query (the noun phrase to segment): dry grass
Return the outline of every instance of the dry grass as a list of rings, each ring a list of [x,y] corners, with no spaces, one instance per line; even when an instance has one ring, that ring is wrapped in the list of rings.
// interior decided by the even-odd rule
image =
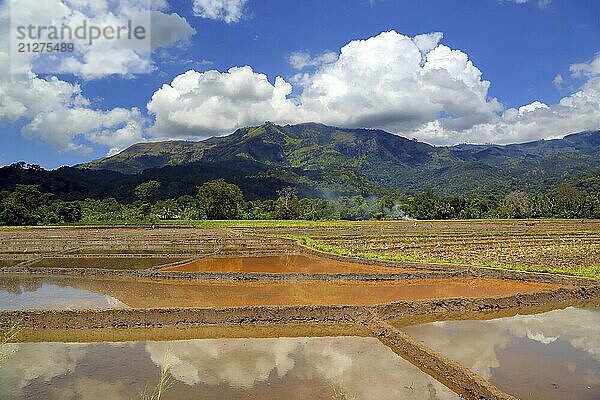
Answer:
[[[17,337],[21,331],[21,320],[16,320],[8,329],[0,330],[0,367],[14,354],[15,350],[9,350],[9,344],[15,341]]]
[[[406,262],[487,266],[510,269],[569,274],[600,278],[600,224],[596,221],[544,221],[532,226],[512,224],[500,221],[496,224],[489,222],[479,222],[469,225],[468,221],[447,221],[434,224],[429,222],[425,230],[418,232],[413,223],[413,232],[407,224],[397,224],[397,231],[393,232],[389,224],[382,224],[378,230],[375,225],[358,226],[353,230],[341,230],[337,229],[297,231],[287,236],[299,239],[305,244],[323,251],[349,256]]]

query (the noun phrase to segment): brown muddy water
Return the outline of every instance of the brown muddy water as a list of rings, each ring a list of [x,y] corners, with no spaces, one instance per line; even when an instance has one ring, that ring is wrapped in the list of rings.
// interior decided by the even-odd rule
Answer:
[[[459,399],[456,394],[394,353],[375,338],[355,337],[301,337],[266,339],[206,339],[167,341],[149,341],[114,343],[30,343],[8,344],[14,353],[0,369],[0,398],[7,400],[37,399],[54,400],[74,399],[83,400],[129,400],[139,398],[145,388],[151,388],[156,384],[161,366],[171,365],[171,384],[162,398],[182,400],[206,398],[218,400],[253,399],[305,399],[326,400],[337,399],[384,400]]]
[[[103,257],[63,257],[45,258],[29,266],[35,268],[86,268],[109,269],[145,269],[186,260],[185,258],[157,257]]]
[[[233,272],[256,273],[296,273],[315,274],[338,273],[393,273],[414,271],[414,269],[387,267],[340,261],[316,256],[295,254],[286,254],[282,255],[231,257],[209,257],[197,260],[177,266],[164,268],[163,271],[200,272]]]
[[[367,281],[275,281],[263,282],[241,281],[199,281],[121,278],[111,277],[24,276],[16,275],[0,275],[0,309],[71,308],[107,308],[106,304],[117,307],[149,308],[168,307],[230,307],[272,305],[366,305],[405,300],[458,297],[476,297],[513,294],[555,289],[557,285],[489,279],[439,279],[371,282]]]
[[[407,333],[417,340],[481,375],[502,390],[524,400],[528,399],[561,400],[600,400],[600,308],[569,308],[538,314],[517,316],[484,321],[453,321],[437,322],[402,328]]]

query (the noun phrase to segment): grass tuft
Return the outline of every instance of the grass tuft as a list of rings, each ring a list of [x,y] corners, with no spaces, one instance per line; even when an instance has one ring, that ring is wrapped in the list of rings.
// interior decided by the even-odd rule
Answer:
[[[141,396],[141,400],[161,400],[164,393],[170,387],[171,383],[171,375],[170,373],[171,369],[171,365],[166,364],[161,368],[158,381],[152,392],[148,392],[147,387],[144,391]]]
[[[0,367],[11,357],[13,356],[16,350],[8,351],[7,349],[9,344],[15,341],[15,340],[21,331],[21,324],[23,320],[19,319],[12,324],[9,328],[1,331],[0,336]]]

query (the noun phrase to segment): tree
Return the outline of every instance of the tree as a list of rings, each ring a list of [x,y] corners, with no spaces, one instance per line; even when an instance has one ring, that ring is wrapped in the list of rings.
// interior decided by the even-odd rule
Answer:
[[[556,192],[556,212],[558,216],[565,218],[580,218],[583,210],[586,196],[585,192],[576,188],[569,184],[559,186]]]
[[[337,206],[339,218],[346,220],[361,220],[370,219],[374,214],[371,209],[369,202],[363,197],[359,195],[351,197],[340,197],[337,201]]]
[[[82,208],[80,203],[76,202],[67,202],[60,200],[58,200],[53,202],[50,208],[55,212],[58,218],[58,222],[71,223],[77,222],[81,219],[82,215]]]
[[[375,203],[377,211],[374,216],[375,218],[388,220],[391,219],[404,219],[408,218],[408,214],[406,213],[405,208],[409,208],[408,206],[402,203],[402,199],[400,195],[396,193],[388,193],[376,199]],[[368,209],[367,209],[364,216],[359,219],[368,219],[367,212],[368,214]]]
[[[82,221],[87,223],[94,222],[107,222],[128,221],[132,220],[126,216],[125,207],[113,198],[99,200],[95,199],[87,199],[82,202]]]
[[[528,195],[524,192],[520,191],[513,191],[506,196],[505,200],[505,204],[509,211],[511,218],[529,218],[531,215],[531,207]]]
[[[547,218],[555,216],[554,212],[555,208],[555,204],[554,199],[550,196],[546,194],[540,194],[535,196],[530,199],[531,217],[536,218]]]
[[[44,220],[42,207],[49,205],[51,194],[47,193],[42,193],[37,185],[26,185],[18,184],[13,192],[6,194],[3,199],[0,215],[0,222],[6,225],[37,225]]]
[[[159,219],[164,220],[173,220],[179,218],[179,212],[176,200],[170,199],[166,199],[156,203],[153,208],[153,212]]]
[[[279,196],[276,203],[275,213],[276,219],[282,219],[286,220],[299,219],[302,212],[296,188],[288,186],[278,192]]]
[[[339,219],[339,216],[336,212],[335,208],[335,204],[331,201],[324,199],[317,199],[302,198],[300,201],[300,206],[302,210],[302,219],[309,220],[326,220]]]
[[[193,197],[189,195],[184,195],[179,197],[176,201],[179,214],[181,219],[196,220],[205,218],[206,217],[201,215],[201,210],[199,209],[197,200]]]
[[[143,202],[151,202],[155,201],[159,190],[161,186],[160,182],[153,180],[139,184],[135,189],[135,194],[137,198]]]
[[[229,183],[221,179],[204,183],[198,189],[197,198],[200,206],[208,219],[235,219],[240,215],[244,203],[242,190],[237,185]]]
[[[488,198],[473,197],[469,197],[462,202],[461,200],[460,205],[455,202],[453,207],[457,213],[457,217],[460,219],[477,219],[484,218],[486,214],[491,209],[490,202]]]
[[[259,200],[249,201],[245,203],[244,219],[257,220],[265,220],[274,219],[275,210],[276,206],[276,201],[271,199],[264,200]]]
[[[437,193],[430,189],[425,192],[417,195],[410,199],[409,198],[408,210],[408,214],[418,219],[445,219],[452,218],[454,211],[451,204],[443,199],[441,199]]]

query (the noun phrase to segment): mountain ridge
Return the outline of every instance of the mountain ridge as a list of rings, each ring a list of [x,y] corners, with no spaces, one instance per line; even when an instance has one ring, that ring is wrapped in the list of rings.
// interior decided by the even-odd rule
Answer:
[[[201,161],[215,163],[241,158],[246,158],[266,164],[320,169],[324,157],[335,163],[335,157],[342,158],[337,161],[348,166],[354,161],[377,156],[377,161],[392,162],[403,165],[414,166],[424,162],[448,158],[465,161],[481,161],[489,165],[497,165],[504,160],[517,157],[536,158],[570,152],[600,157],[600,131],[586,131],[567,135],[561,139],[540,140],[503,145],[495,144],[460,144],[452,146],[435,146],[376,129],[346,129],[314,123],[281,126],[267,122],[262,125],[238,129],[231,134],[198,141],[179,140],[137,143],[115,155],[75,166],[79,168],[99,170],[103,169],[129,174],[139,173],[147,169],[179,165]]]
[[[199,142],[177,141],[138,143],[113,156],[96,160],[86,164],[49,171],[12,167],[0,168],[0,190],[12,190],[18,183],[35,184],[63,199],[106,198],[114,197],[122,201],[132,201],[135,197],[135,186],[153,179],[162,182],[159,197],[171,198],[183,195],[195,195],[198,186],[209,180],[224,179],[241,187],[247,199],[276,198],[278,191],[287,186],[295,186],[303,197],[376,196],[392,192],[409,195],[432,189],[443,195],[480,195],[503,196],[514,189],[535,193],[545,192],[563,183],[584,179],[586,187],[596,188],[600,169],[600,131],[581,132],[557,139],[506,145],[478,145],[466,144],[438,147],[375,129],[347,129],[312,123],[284,126],[267,123],[258,126],[242,128],[227,136],[210,138]]]
[[[405,162],[414,161],[415,149],[434,149],[431,145],[411,140],[379,130],[369,129],[346,129],[313,123],[280,126],[268,122],[260,126],[241,128],[226,136],[214,137],[200,141],[169,141],[138,143],[133,145],[114,156],[99,159],[75,167],[91,169],[106,169],[120,172],[135,173],[151,168],[169,165],[175,165],[202,160],[213,162],[229,160],[235,157],[246,157],[264,163],[282,163],[287,166],[295,166],[310,167],[315,159],[339,156],[343,158],[360,158],[371,150],[390,151],[387,147],[403,150],[401,147],[413,148],[408,152],[396,154],[406,158],[397,160]],[[137,156],[142,158],[149,155],[155,163],[143,166],[130,165],[126,162]],[[180,148],[186,148],[187,162],[181,162],[171,156],[181,156]],[[406,146],[398,146],[399,141]]]

